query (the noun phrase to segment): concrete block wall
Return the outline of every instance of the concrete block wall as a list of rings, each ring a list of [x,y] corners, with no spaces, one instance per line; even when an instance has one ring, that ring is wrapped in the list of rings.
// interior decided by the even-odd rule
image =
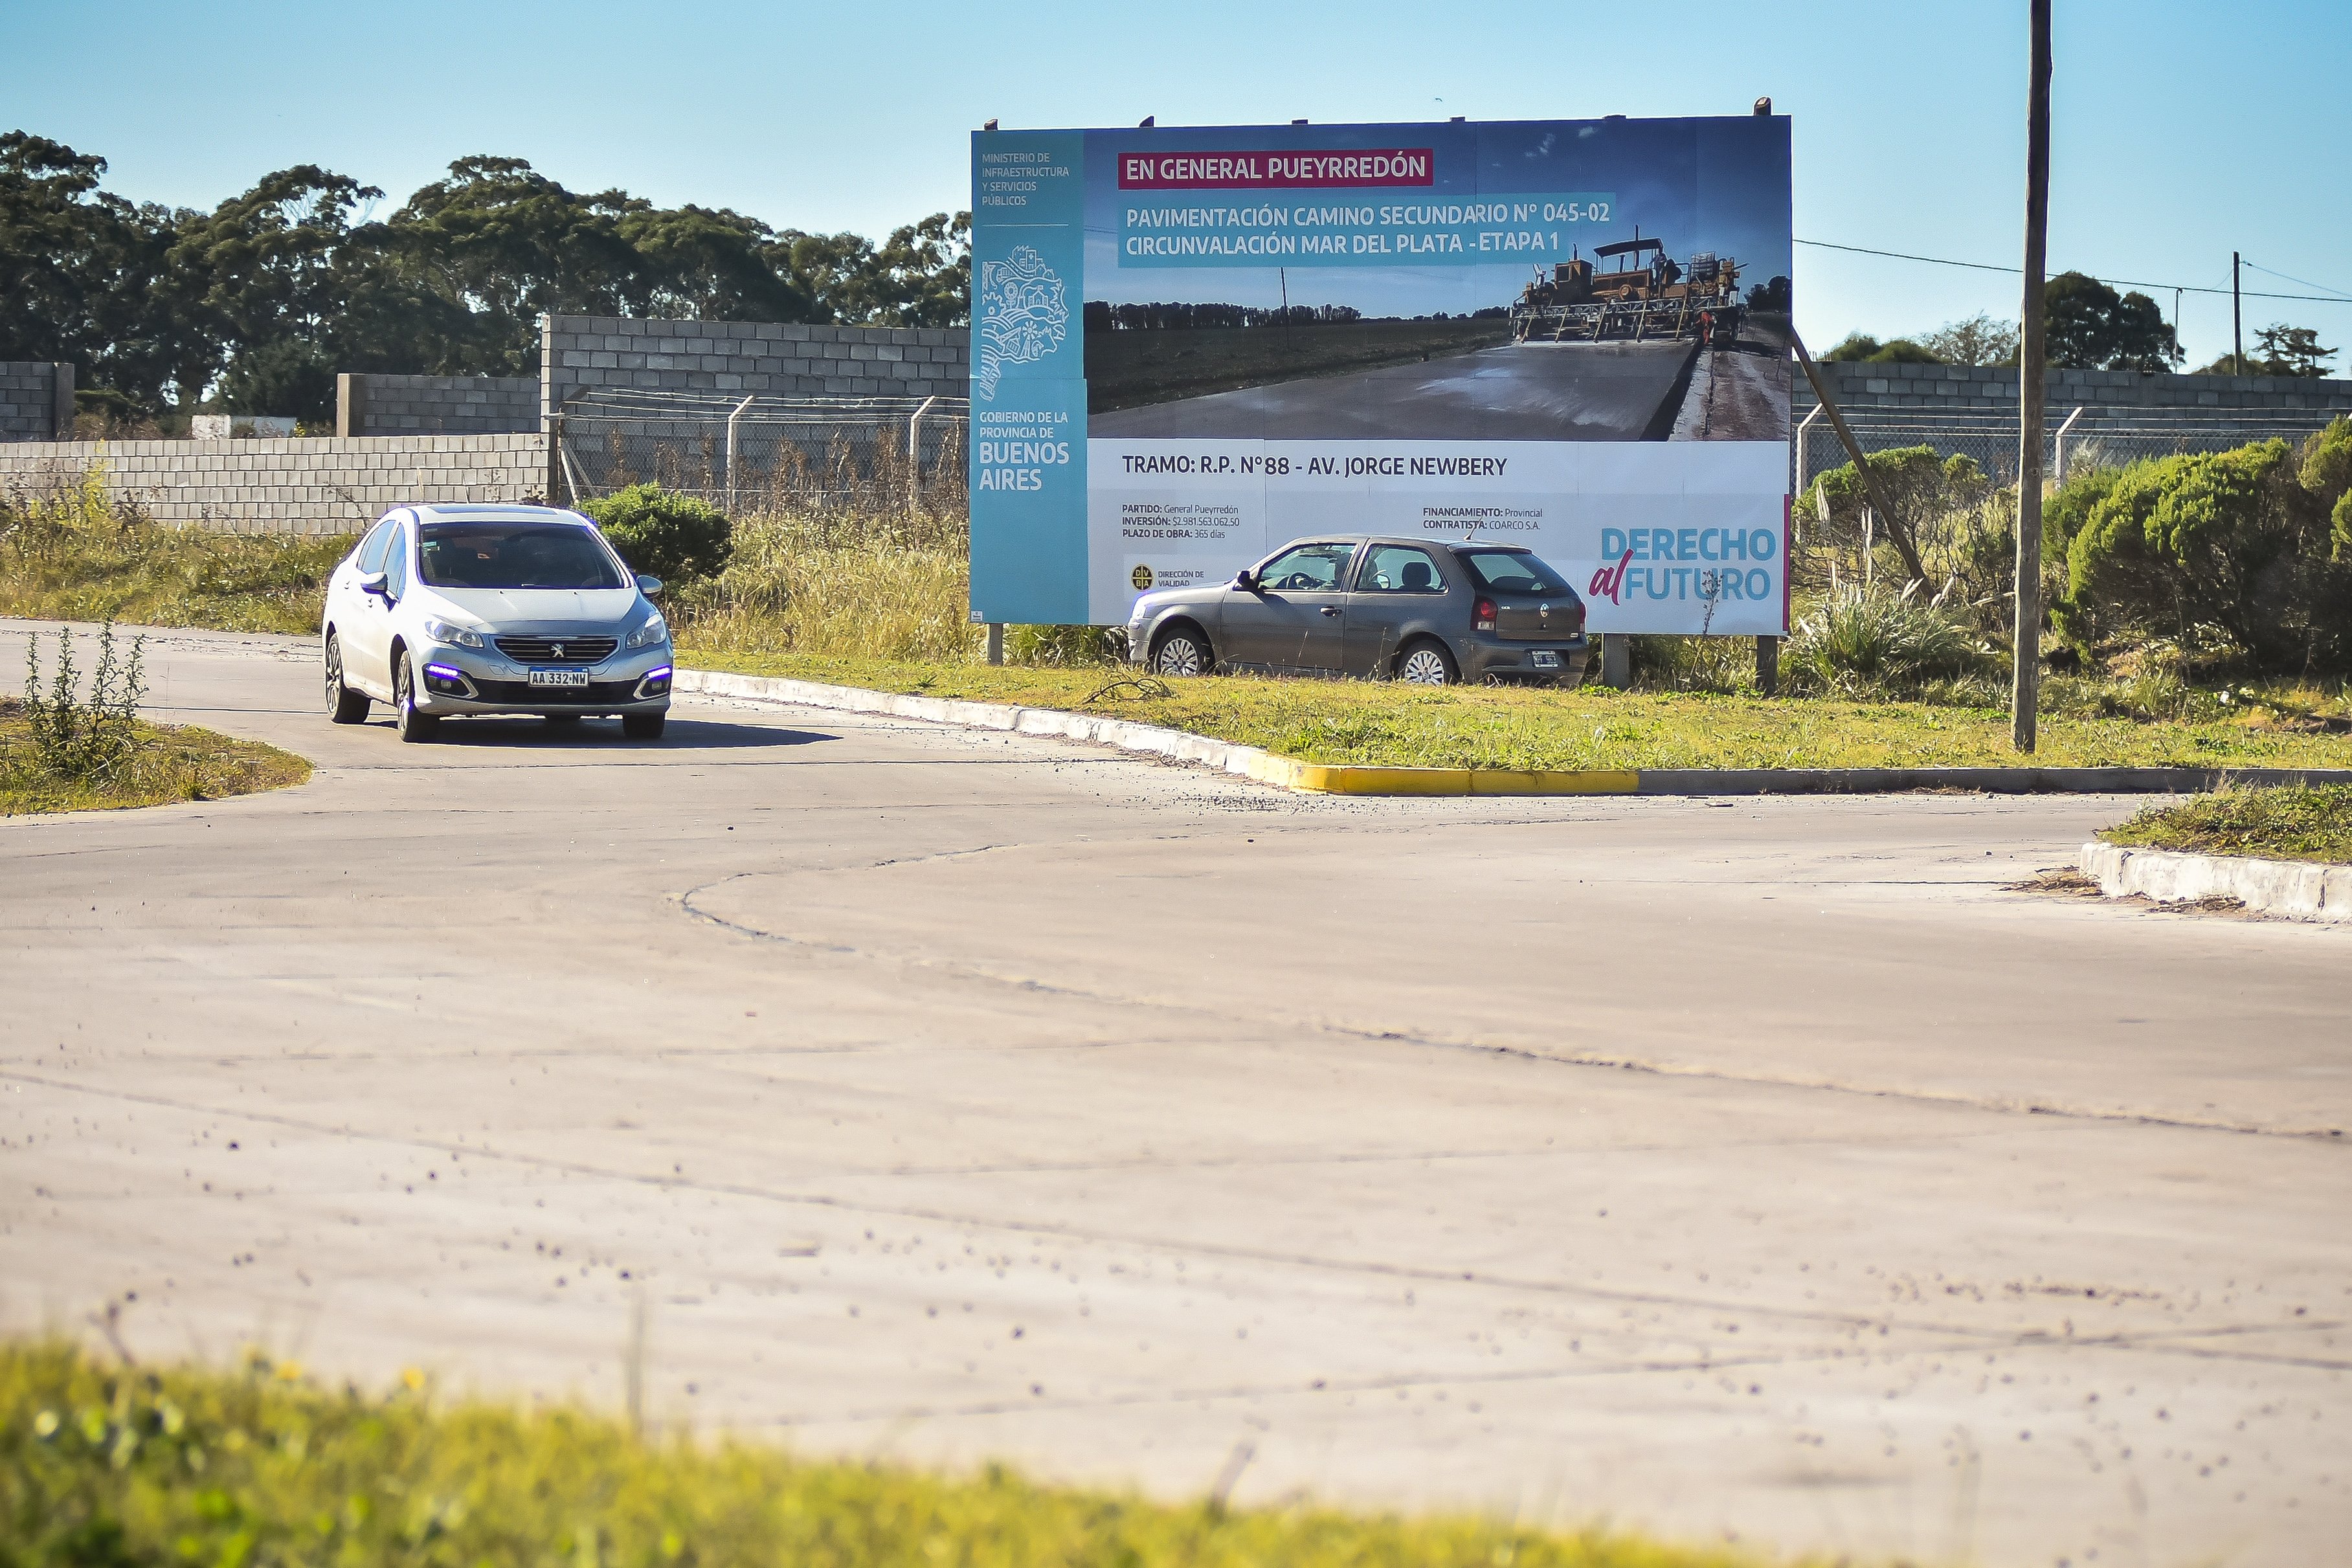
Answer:
[[[813,396],[968,396],[970,330],[962,328],[895,328],[550,316],[542,321],[541,412],[552,416],[580,390],[602,388]]]
[[[0,442],[52,441],[70,437],[74,416],[75,366],[69,363],[31,362],[0,362]]]
[[[427,434],[534,433],[541,428],[540,387],[537,377],[449,376],[366,373],[339,376],[337,434],[363,437]]]
[[[36,492],[72,485],[95,463],[103,463],[110,485],[118,493],[134,499],[158,521],[244,532],[308,534],[356,532],[395,504],[421,501],[514,501],[545,492],[548,471],[547,440],[534,432],[483,435],[387,437],[360,440],[312,437],[214,441],[27,442],[0,445],[0,488]]]
[[[2271,423],[2300,410],[2315,413],[2315,426],[2333,412],[2352,412],[2352,380],[2251,376],[2216,376],[2062,370],[2047,373],[2047,407],[2057,420],[2077,407],[2153,422],[2194,414],[2205,421],[2247,413]],[[1849,412],[1896,409],[1922,413],[2001,414],[2013,421],[2019,402],[2019,376],[2014,367],[1835,363],[1819,363],[1842,410]],[[1817,402],[1805,376],[1793,376],[1793,411],[1801,421]]]

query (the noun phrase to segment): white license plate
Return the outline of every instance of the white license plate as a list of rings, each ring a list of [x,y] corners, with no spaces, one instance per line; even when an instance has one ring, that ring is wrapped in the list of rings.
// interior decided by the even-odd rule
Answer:
[[[1559,656],[1556,651],[1539,650],[1532,653],[1530,657],[1531,667],[1540,668],[1557,668],[1559,665]]]
[[[530,669],[526,677],[528,684],[534,687],[584,688],[589,684],[589,671],[583,669]]]

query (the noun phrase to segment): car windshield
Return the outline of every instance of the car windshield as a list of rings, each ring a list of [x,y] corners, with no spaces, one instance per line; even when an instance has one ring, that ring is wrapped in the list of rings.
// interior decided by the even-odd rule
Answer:
[[[1529,552],[1505,549],[1468,550],[1457,549],[1454,553],[1464,562],[1480,587],[1489,593],[1514,595],[1566,595],[1570,592],[1552,568]]]
[[[499,521],[425,524],[420,532],[419,555],[423,583],[438,587],[496,589],[614,589],[627,585],[608,553],[586,529],[572,523]]]

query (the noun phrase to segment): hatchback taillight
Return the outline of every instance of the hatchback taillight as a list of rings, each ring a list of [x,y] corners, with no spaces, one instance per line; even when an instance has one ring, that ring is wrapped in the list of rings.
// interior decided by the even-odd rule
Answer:
[[[1488,631],[1496,629],[1496,607],[1492,599],[1481,598],[1475,602],[1474,608],[1474,619],[1475,629]]]

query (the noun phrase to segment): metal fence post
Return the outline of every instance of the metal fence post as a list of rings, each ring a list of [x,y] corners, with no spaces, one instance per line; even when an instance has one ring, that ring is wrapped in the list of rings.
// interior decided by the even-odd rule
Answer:
[[[2065,481],[2067,469],[2066,453],[2068,435],[2086,410],[2082,406],[2076,406],[2060,427],[2054,439],[2054,454],[2053,467],[2055,482],[2062,487]]]
[[[920,491],[920,426],[924,416],[937,400],[936,395],[925,398],[909,417],[908,455],[908,509],[910,515],[919,511]]]
[[[741,416],[752,405],[754,397],[747,395],[736,406],[727,419],[725,429],[725,484],[728,500],[727,510],[730,515],[737,510],[737,425]]]
[[[1795,436],[1795,483],[1793,494],[1802,497],[1807,488],[1807,442],[1811,427],[1822,412],[1823,405],[1819,401],[1798,426]]]

